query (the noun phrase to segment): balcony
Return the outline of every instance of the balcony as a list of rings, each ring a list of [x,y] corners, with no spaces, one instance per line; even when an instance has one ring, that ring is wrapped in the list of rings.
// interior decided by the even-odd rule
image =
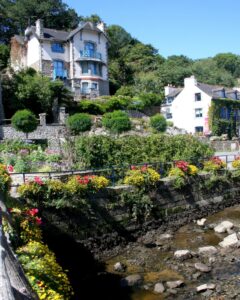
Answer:
[[[66,79],[67,77],[67,70],[65,69],[54,69],[53,72],[53,78],[54,80],[58,78],[61,79]]]
[[[87,60],[102,62],[102,54],[98,52],[90,50],[80,50],[79,54],[80,54],[78,58],[77,57],[76,61],[89,61]]]

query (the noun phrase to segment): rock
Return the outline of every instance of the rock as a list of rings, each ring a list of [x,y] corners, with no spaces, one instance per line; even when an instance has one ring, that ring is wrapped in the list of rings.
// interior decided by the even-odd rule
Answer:
[[[204,225],[207,220],[208,219],[203,218],[199,220],[197,220],[197,225],[201,226],[205,226]]]
[[[203,291],[202,296],[203,296],[207,298],[211,296],[213,292],[212,290],[208,290],[204,292]]]
[[[216,262],[216,258],[214,257],[209,257],[209,263],[211,264]]]
[[[192,257],[192,255],[190,251],[188,250],[177,250],[176,252],[175,250],[174,256],[176,259],[183,260],[187,259]]]
[[[154,292],[157,293],[163,293],[165,290],[165,288],[163,284],[159,282],[160,283],[156,283],[154,287]]]
[[[177,294],[177,290],[173,289],[168,289],[167,292],[171,294],[176,295]]]
[[[229,221],[224,221],[222,222],[218,225],[215,227],[214,226],[214,231],[218,233],[224,233],[228,230],[232,228],[233,228],[234,224]]]
[[[121,278],[120,285],[123,287],[129,287],[138,286],[142,284],[143,280],[142,276],[141,276],[138,274],[133,274],[135,275],[130,275],[122,279]]]
[[[184,283],[184,281],[180,280],[176,280],[178,281],[170,281],[166,282],[166,284],[170,289],[174,289],[183,285]]]
[[[229,235],[223,239],[223,241],[218,244],[223,248],[234,247],[238,247],[240,246],[240,242],[236,233],[232,233],[234,234]]]
[[[196,288],[197,292],[202,292],[208,290],[214,290],[216,286],[217,285],[210,283],[205,284],[201,285]]]
[[[211,268],[206,265],[202,263],[195,263],[194,266],[196,270],[197,268],[197,270],[202,272],[207,273],[211,271]]]
[[[164,244],[169,240],[173,238],[173,235],[166,233],[165,234],[161,234],[158,238],[157,236],[156,245],[159,246],[160,246]]]
[[[193,274],[192,277],[194,279],[198,279],[201,275],[201,273],[199,272],[197,272]]]
[[[120,272],[124,272],[124,268],[125,269],[123,264],[121,262],[117,262],[114,266],[114,271]]]
[[[218,250],[217,249],[216,247],[212,246],[206,246],[204,247],[199,247],[198,252],[200,254],[207,255],[211,255],[216,254]]]

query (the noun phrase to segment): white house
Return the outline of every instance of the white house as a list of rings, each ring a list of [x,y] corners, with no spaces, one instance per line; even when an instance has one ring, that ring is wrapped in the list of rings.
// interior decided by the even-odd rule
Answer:
[[[102,95],[109,95],[108,66],[108,41],[104,23],[100,23],[96,25],[90,22],[81,22],[77,28],[71,32],[44,28],[42,20],[36,20],[36,26],[29,26],[25,31],[25,36],[15,35],[11,41],[11,66],[16,71],[27,67],[31,67],[45,75],[54,79],[59,78],[65,81],[66,85],[70,87],[75,94],[76,98],[93,98]]]
[[[177,88],[170,86],[165,87],[165,97],[166,97],[161,109],[162,114],[164,115],[166,119],[173,122],[174,126],[184,129],[189,133],[200,133],[208,134],[210,133],[209,126],[208,112],[211,105],[211,101],[214,99],[223,98],[235,100],[240,100],[240,92],[236,89],[232,89],[200,83],[196,80],[194,76],[189,77],[191,78],[184,78],[184,88]]]

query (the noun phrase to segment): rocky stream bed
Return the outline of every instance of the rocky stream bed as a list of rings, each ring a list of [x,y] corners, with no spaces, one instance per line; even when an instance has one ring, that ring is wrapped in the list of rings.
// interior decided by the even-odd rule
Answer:
[[[208,299],[215,300],[240,299],[240,204],[222,211],[206,218],[198,220],[182,227],[175,232],[171,231],[167,231],[164,233],[154,230],[150,231],[135,242],[130,244],[118,255],[105,260],[106,270],[109,273],[119,277],[119,284],[123,290],[126,289],[129,291],[127,299],[138,300],[184,299]]]

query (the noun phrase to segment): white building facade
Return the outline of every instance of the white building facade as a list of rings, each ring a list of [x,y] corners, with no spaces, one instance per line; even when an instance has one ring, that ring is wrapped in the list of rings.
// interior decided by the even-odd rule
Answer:
[[[54,79],[58,78],[64,81],[71,89],[74,93],[76,98],[93,98],[103,95],[109,95],[108,64],[108,41],[104,24],[100,22],[97,26],[90,22],[86,22],[80,23],[79,27],[70,32],[44,28],[42,20],[36,20],[36,26],[29,26],[25,32],[25,36],[14,36],[11,41],[11,66],[16,71],[29,67],[33,68],[39,72]]]
[[[209,125],[209,121],[208,114],[212,99],[221,98],[225,98],[235,100],[240,100],[240,93],[236,90],[226,89],[223,87],[208,85],[209,84],[198,83],[194,76],[189,77],[191,78],[185,78],[183,88],[177,88],[169,86],[165,88],[165,100],[161,110],[166,119],[173,122],[173,125],[179,128],[184,129],[189,133],[202,133],[206,135],[210,133]]]

